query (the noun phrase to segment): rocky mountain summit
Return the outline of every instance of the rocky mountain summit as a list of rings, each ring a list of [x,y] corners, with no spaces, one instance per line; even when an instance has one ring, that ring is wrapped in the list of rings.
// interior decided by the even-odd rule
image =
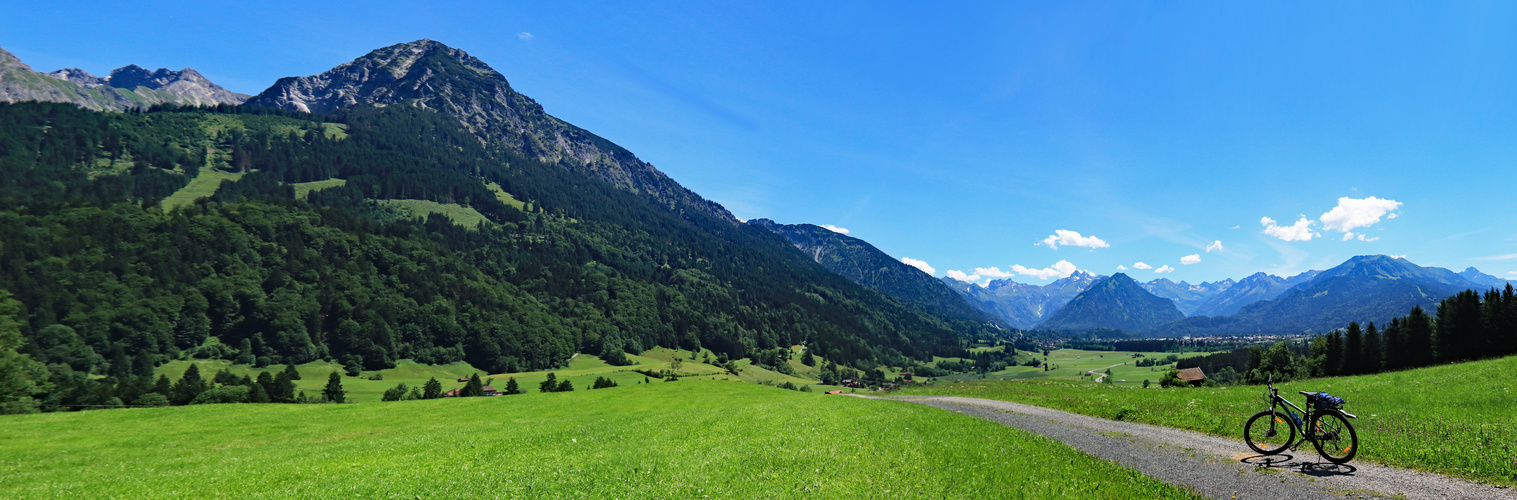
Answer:
[[[425,39],[381,48],[318,75],[280,78],[273,86],[247,101],[245,105],[317,113],[329,112],[351,106],[407,104],[435,110],[458,119],[483,140],[526,156],[598,178],[619,187],[650,196],[661,204],[682,214],[703,213],[733,225],[738,222],[726,209],[679,185],[653,166],[614,143],[550,115],[534,100],[513,90],[504,76],[471,55],[436,41]]]
[[[1088,330],[1098,328],[1107,328],[1135,332],[1147,332],[1160,325],[1185,318],[1184,314],[1177,308],[1172,300],[1154,295],[1123,273],[1118,273],[1110,277],[1094,283],[1037,326],[1038,329],[1055,330]]]
[[[9,52],[0,48],[0,102],[44,101],[72,103],[87,109],[117,111],[166,103],[192,105],[241,104],[248,96],[232,92],[215,84],[193,69],[188,68],[176,71],[161,68],[153,72],[134,64],[116,69],[108,77],[99,77],[77,68],[62,69],[45,74],[36,71]]]

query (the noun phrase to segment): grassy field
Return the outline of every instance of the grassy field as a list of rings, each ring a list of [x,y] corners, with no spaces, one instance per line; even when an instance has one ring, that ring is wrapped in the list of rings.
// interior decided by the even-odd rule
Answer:
[[[237,404],[24,415],[0,418],[0,498],[63,497],[438,498],[1195,498],[1192,494],[1041,437],[979,419],[908,403],[802,393],[737,382],[681,381],[570,393],[337,405],[273,405]]]
[[[1139,354],[1151,358],[1163,358],[1174,353],[1125,351],[1092,351],[1073,349],[1052,350],[1046,358],[1038,352],[1037,359],[1044,360],[1056,369],[1045,371],[1042,367],[1012,366],[1000,371],[985,374],[984,380],[1019,380],[1048,378],[1061,380],[1094,382],[1097,376],[1083,376],[1093,369],[1101,375],[1108,369],[1112,371],[1113,385],[1141,387],[1142,380],[1147,379],[1156,384],[1171,365],[1155,367],[1139,367],[1134,364],[1141,358],[1135,358],[1132,354]],[[956,374],[943,377],[939,381],[964,381],[981,379],[980,374]],[[1206,354],[1190,352],[1177,355],[1181,358]],[[981,350],[1000,349],[1003,345],[995,348],[977,348]]]
[[[1352,422],[1360,437],[1359,459],[1459,476],[1506,485],[1517,485],[1517,377],[1517,356],[1372,375],[1304,380],[1279,385],[1281,393],[1302,407],[1305,399],[1295,391],[1327,391],[1348,400],[1345,409],[1361,417]],[[968,396],[1025,403],[1112,419],[1120,419],[1193,430],[1226,437],[1239,437],[1246,418],[1267,408],[1263,386],[1239,386],[1220,388],[1149,389],[1055,380],[955,382],[901,390],[900,394]],[[1248,450],[1239,438],[1240,453]]]
[[[381,204],[397,210],[403,214],[409,214],[409,218],[421,218],[434,213],[446,216],[458,225],[469,227],[477,227],[487,220],[485,216],[473,208],[457,204],[447,204],[426,200],[400,199],[402,200],[376,200]]]
[[[329,188],[342,186],[346,183],[345,179],[332,178],[320,181],[297,183],[291,184],[295,192],[296,199],[305,200],[310,192]]]
[[[196,199],[212,196],[223,181],[240,179],[244,174],[227,172],[208,168],[202,168],[194,179],[185,186],[163,200],[161,206],[166,211],[192,204]]]
[[[526,203],[519,200],[509,193],[505,192],[499,184],[494,182],[486,182],[485,186],[494,193],[498,200],[505,204],[513,207],[519,210],[525,210]]]
[[[742,363],[739,375],[735,377],[720,367],[693,361],[701,355],[690,351],[658,348],[627,357],[636,364],[629,366],[613,366],[592,355],[577,355],[562,369],[504,374],[488,374],[462,362],[449,365],[425,365],[406,360],[398,361],[396,368],[364,372],[356,377],[344,376],[342,380],[348,400],[358,402],[379,402],[384,391],[404,382],[409,387],[420,387],[434,376],[442,383],[444,391],[466,385],[456,379],[479,373],[483,381],[494,378],[490,385],[503,391],[508,378],[515,378],[523,391],[535,392],[551,371],[559,381],[569,380],[578,391],[588,389],[596,378],[604,377],[623,385],[634,385],[648,378],[632,370],[671,370],[671,361],[677,356],[684,360],[678,372],[681,377],[714,380],[741,380],[755,383],[767,380],[777,383],[789,380],[797,384],[815,384],[815,381],[787,376]],[[177,360],[160,365],[155,371],[177,381],[191,363],[196,364],[204,379],[225,368],[238,376],[248,375],[255,378],[260,371],[268,371],[273,375],[285,369],[285,365],[273,365],[263,368],[254,368],[249,365],[235,365],[226,360]],[[319,395],[332,371],[343,373],[343,367],[336,363],[318,361],[296,366],[303,378],[296,381],[297,389],[305,391],[308,396]],[[369,380],[375,374],[381,375],[382,380]],[[657,384],[659,379],[647,379]]]

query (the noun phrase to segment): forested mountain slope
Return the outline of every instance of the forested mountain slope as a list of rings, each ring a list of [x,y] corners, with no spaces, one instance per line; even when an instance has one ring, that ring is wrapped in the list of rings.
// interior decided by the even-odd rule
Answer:
[[[154,364],[179,356],[248,357],[261,363],[302,362],[324,357],[375,369],[406,357],[436,364],[464,360],[490,371],[549,368],[577,352],[699,345],[736,358],[803,342],[828,359],[865,368],[883,362],[903,367],[934,355],[961,353],[962,338],[996,334],[978,323],[944,320],[832,274],[771,232],[710,217],[685,218],[640,194],[505,150],[490,150],[455,119],[416,106],[354,107],[324,116],[234,108],[166,110],[142,113],[99,113],[59,104],[0,104],[0,270],[0,286],[20,301],[26,354],[49,364],[54,388],[44,399],[53,403],[97,400],[115,384],[142,384]],[[443,217],[406,221],[374,200],[414,199],[474,208],[489,221],[475,229],[456,225]],[[186,208],[165,213],[158,202],[202,173],[241,177]],[[294,200],[293,184],[342,178],[346,182]],[[525,199],[524,212],[507,202]]]
[[[247,101],[244,105],[305,112],[325,113],[358,105],[386,105],[404,103],[437,111],[460,120],[472,132],[491,145],[532,160],[557,165],[649,197],[677,213],[702,214],[734,225],[738,221],[724,208],[679,185],[651,165],[616,144],[546,113],[540,104],[512,89],[505,77],[466,52],[426,39],[379,49],[318,75],[282,78],[270,88]]]
[[[811,224],[780,224],[768,219],[753,219],[747,224],[765,228],[785,238],[797,248],[830,271],[860,284],[901,299],[918,303],[946,316],[972,321],[993,321],[940,281],[926,273],[886,254],[864,240],[848,236]]]

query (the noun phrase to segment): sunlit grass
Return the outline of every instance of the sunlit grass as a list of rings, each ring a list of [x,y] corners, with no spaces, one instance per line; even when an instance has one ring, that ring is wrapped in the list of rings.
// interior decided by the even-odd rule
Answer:
[[[1347,399],[1346,410],[1361,417],[1352,421],[1360,437],[1359,459],[1443,473],[1509,485],[1517,484],[1517,377],[1517,356],[1372,375],[1304,380],[1279,385],[1282,394],[1304,408],[1304,399],[1296,391],[1326,391]],[[952,382],[903,390],[900,394],[968,396],[1019,402],[1105,418],[1117,418],[1203,432],[1226,437],[1240,437],[1245,418],[1267,408],[1263,386],[1239,386],[1220,388],[1149,389],[1055,380]],[[1239,449],[1246,449],[1240,438]]]
[[[339,405],[270,405],[236,404],[11,416],[0,420],[0,497],[80,497],[433,498],[1187,498],[1192,494],[1044,438],[975,418],[913,404],[793,392],[743,382],[683,381],[568,393]]]

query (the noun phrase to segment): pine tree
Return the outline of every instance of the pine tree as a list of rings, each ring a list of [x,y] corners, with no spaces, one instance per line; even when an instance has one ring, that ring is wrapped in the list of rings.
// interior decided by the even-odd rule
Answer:
[[[556,392],[559,386],[555,374],[550,372],[542,383],[540,383],[540,392],[548,393],[549,392]]]
[[[322,393],[329,402],[340,403],[345,403],[345,393],[341,383],[341,376],[338,372],[334,371],[329,375],[329,380]]]
[[[248,403],[269,403],[271,399],[269,394],[264,386],[259,384],[253,384],[249,392],[248,399]]]
[[[1378,373],[1383,370],[1383,355],[1380,335],[1374,323],[1370,322],[1365,330],[1362,353],[1360,357],[1361,363],[1361,369],[1363,373]]]
[[[806,349],[802,357],[801,361],[803,365],[808,366],[815,366],[816,362],[814,357],[810,349]]]
[[[519,387],[519,386],[514,377],[511,377],[506,384],[504,394],[509,395],[521,394],[522,392]]]
[[[1350,322],[1346,330],[1343,350],[1342,363],[1339,372],[1345,375],[1352,375],[1360,373],[1361,365],[1360,355],[1362,357],[1363,343],[1363,333],[1360,326],[1357,322]]]
[[[484,396],[483,386],[477,373],[473,373],[463,389],[459,392],[459,396],[464,397],[479,397]]]
[[[201,378],[197,365],[191,363],[184,373],[180,380],[174,383],[170,390],[171,394],[170,399],[171,403],[175,405],[186,405],[202,392],[206,391],[206,384]]]
[[[296,385],[289,377],[289,371],[281,371],[279,374],[274,376],[272,385],[268,389],[272,401],[283,403],[295,402]]]
[[[1383,370],[1398,370],[1404,367],[1406,351],[1408,348],[1400,318],[1392,318],[1384,333],[1383,345],[1384,357]]]
[[[442,397],[442,390],[441,383],[434,377],[424,384],[423,399],[437,399]]]
[[[559,384],[555,392],[571,392],[575,390],[571,381],[566,379]]]
[[[1432,321],[1420,306],[1414,306],[1412,310],[1404,319],[1403,326],[1406,337],[1406,367],[1417,367],[1426,366],[1434,362],[1432,339]]]
[[[284,372],[287,376],[289,380],[300,380],[301,376],[293,363],[286,365]]]
[[[166,375],[160,374],[158,378],[155,382],[153,390],[166,398],[170,395],[170,391],[172,386]]]
[[[18,351],[24,343],[18,318],[22,318],[20,302],[11,298],[10,292],[0,289],[0,413],[30,413],[36,411],[37,406],[32,397],[49,389],[48,372],[45,365]]]

